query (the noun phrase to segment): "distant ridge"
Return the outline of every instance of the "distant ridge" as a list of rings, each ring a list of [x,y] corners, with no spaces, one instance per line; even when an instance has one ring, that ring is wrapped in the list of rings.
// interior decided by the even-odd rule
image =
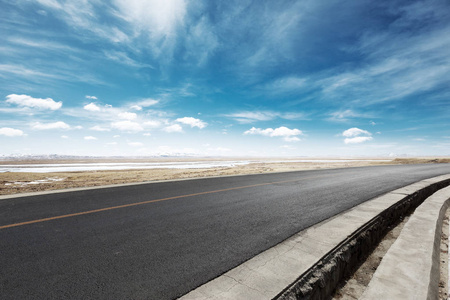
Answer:
[[[204,157],[202,156],[198,156],[190,154],[182,153],[173,153],[169,154],[164,154],[149,156],[88,156],[66,155],[53,154],[37,155],[11,154],[12,155],[0,155],[0,160],[69,160],[92,159],[138,159],[161,158],[183,158],[181,157],[189,158],[193,158]]]

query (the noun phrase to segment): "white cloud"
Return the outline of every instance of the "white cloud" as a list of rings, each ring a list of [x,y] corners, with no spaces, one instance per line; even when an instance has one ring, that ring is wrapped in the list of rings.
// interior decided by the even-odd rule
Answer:
[[[93,112],[100,111],[100,107],[96,105],[96,104],[92,102],[93,103],[90,103],[84,106],[83,108],[86,110],[91,111]]]
[[[60,121],[56,121],[58,122],[48,123],[42,123],[38,122],[33,124],[32,127],[32,129],[39,130],[43,130],[62,129],[69,129],[71,128],[70,125],[66,124],[67,123]]]
[[[25,135],[23,131],[22,130],[6,127],[2,127],[4,128],[0,128],[0,135],[6,136],[10,137],[23,136]]]
[[[290,129],[286,127],[282,126],[283,127],[276,128],[271,134],[270,132],[270,136],[286,136],[286,137],[290,136],[303,135],[302,131],[298,129]]]
[[[207,123],[204,122],[199,119],[198,119],[191,117],[182,117],[184,118],[179,118],[175,120],[178,122],[191,126],[191,128],[196,127],[200,128],[201,129],[207,126]]]
[[[49,98],[44,99],[40,98],[34,98],[30,96],[26,95],[23,95],[11,94],[5,97],[7,98],[6,102],[8,103],[15,104],[21,107],[27,107],[32,108],[45,109],[56,110],[61,108],[62,104],[62,102],[55,102],[53,99]]]
[[[92,127],[89,129],[91,130],[104,132],[102,131],[110,131],[110,129],[109,128],[105,128],[97,125]]]
[[[143,123],[143,126],[147,128],[157,128],[161,126],[161,122],[160,121],[152,120],[151,121],[147,121]]]
[[[169,133],[178,132],[183,132],[183,131],[182,127],[178,124],[173,124],[173,125],[165,127],[164,129],[163,127],[163,130]]]
[[[286,127],[283,126],[275,129],[270,128],[264,129],[252,127],[251,129],[244,132],[245,135],[260,135],[272,137],[283,137],[283,139],[287,142],[297,142],[301,140],[296,136],[300,135],[304,135],[302,131],[298,129],[290,129]]]
[[[97,138],[92,136],[85,136],[84,139],[87,140],[97,140]]]
[[[128,142],[128,145],[134,147],[142,147],[144,144],[140,142]]]
[[[97,100],[98,98],[96,96],[92,96],[86,95],[85,98],[93,100]]]
[[[346,130],[342,132],[342,136],[347,137],[343,140],[345,144],[354,144],[361,143],[372,140],[373,139],[370,132],[355,127]]]
[[[126,121],[113,122],[111,125],[113,128],[123,131],[132,132],[137,132],[142,131],[144,130],[142,126],[139,123],[128,120]]]
[[[122,119],[131,120],[133,120],[137,118],[137,114],[135,113],[126,112],[122,112],[118,114],[118,117]]]
[[[151,133],[145,133],[142,135],[147,136],[151,136]]]
[[[62,135],[61,138],[66,139],[70,138],[69,137],[65,135]]]
[[[344,139],[345,144],[353,144],[360,143],[372,140],[373,138],[370,136],[360,136],[362,137],[358,137],[348,138]]]
[[[351,128],[346,130],[341,134],[345,137],[354,137],[362,135],[371,135],[371,133],[365,130],[364,130],[357,128],[353,127],[355,128]]]

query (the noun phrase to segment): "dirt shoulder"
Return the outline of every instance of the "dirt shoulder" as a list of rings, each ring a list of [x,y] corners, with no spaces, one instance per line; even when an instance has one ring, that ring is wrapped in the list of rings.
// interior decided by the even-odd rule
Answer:
[[[0,195],[4,195],[61,189],[98,186],[105,185],[144,182],[151,181],[205,177],[234,175],[257,174],[275,172],[324,169],[368,166],[394,164],[427,163],[450,162],[450,159],[439,159],[432,158],[428,159],[396,159],[390,162],[382,161],[369,161],[349,160],[334,162],[321,162],[320,160],[308,162],[299,162],[291,161],[279,162],[273,161],[251,163],[246,165],[240,165],[232,167],[220,167],[204,169],[154,169],[132,170],[106,171],[66,172],[44,173],[28,173],[12,172],[0,173]],[[167,162],[167,159],[158,160],[154,159],[147,160],[143,159],[109,160],[101,160],[39,161],[2,161],[0,164],[27,164],[32,163],[36,164],[49,163],[87,163],[110,162]],[[206,161],[206,159],[195,159],[195,161]],[[171,161],[180,161],[178,158]]]

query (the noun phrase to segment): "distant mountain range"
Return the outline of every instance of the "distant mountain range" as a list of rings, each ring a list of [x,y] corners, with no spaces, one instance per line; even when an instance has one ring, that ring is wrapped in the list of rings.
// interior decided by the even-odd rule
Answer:
[[[5,155],[0,155],[0,160],[69,160],[90,159],[134,159],[157,158],[163,158],[180,157],[184,157],[188,158],[193,157],[200,157],[195,155],[184,153],[171,153],[169,154],[163,154],[151,156],[87,156],[65,155],[54,154],[36,155],[17,154]]]

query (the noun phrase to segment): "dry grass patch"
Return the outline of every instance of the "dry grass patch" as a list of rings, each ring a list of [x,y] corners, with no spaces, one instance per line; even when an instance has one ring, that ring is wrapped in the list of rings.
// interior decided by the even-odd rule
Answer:
[[[450,158],[427,159],[396,159],[390,162],[382,161],[348,161],[326,162],[315,161],[305,162],[274,162],[272,161],[251,163],[246,165],[240,165],[232,167],[222,167],[203,169],[153,169],[131,170],[103,171],[67,172],[43,173],[26,173],[14,172],[0,173],[0,195],[23,193],[51,190],[73,188],[118,184],[144,182],[152,181],[204,177],[235,175],[258,174],[264,173],[339,168],[368,166],[392,164],[431,163],[446,162],[450,162]],[[97,160],[87,160],[85,161],[70,161],[73,163],[97,163]],[[134,160],[130,159],[126,162],[149,162],[149,160]],[[122,160],[108,160],[108,162],[125,162]],[[158,160],[150,160],[154,163]],[[107,161],[100,160],[102,163]],[[19,164],[21,162],[13,162]]]

